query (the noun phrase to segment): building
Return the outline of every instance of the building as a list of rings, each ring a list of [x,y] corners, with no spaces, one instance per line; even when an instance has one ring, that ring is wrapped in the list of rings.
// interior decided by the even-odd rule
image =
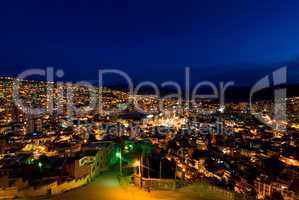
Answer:
[[[89,175],[91,176],[95,176],[104,171],[108,169],[110,161],[110,156],[112,152],[112,146],[113,145],[104,143],[105,144],[89,144],[84,147],[82,153],[79,153],[76,157],[70,158],[69,159],[66,166],[65,167],[66,172],[72,177],[76,179],[84,178],[85,177]]]

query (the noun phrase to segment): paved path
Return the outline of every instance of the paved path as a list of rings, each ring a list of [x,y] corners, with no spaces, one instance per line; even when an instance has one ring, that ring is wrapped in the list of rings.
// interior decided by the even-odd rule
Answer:
[[[218,190],[216,191],[212,189],[208,185],[202,184],[194,185],[172,191],[154,191],[148,192],[130,185],[126,184],[119,184],[119,181],[116,175],[110,172],[103,175],[99,177],[93,182],[86,186],[63,194],[58,196],[53,197],[50,199],[63,200],[123,200],[180,200],[178,199],[187,200],[195,200],[193,199],[202,200],[225,200],[230,199],[226,193]]]

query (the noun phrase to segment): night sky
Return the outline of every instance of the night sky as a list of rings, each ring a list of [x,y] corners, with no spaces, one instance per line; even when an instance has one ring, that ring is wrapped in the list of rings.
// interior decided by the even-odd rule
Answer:
[[[210,0],[94,0],[2,0],[0,4],[0,75],[14,76],[23,70],[31,67],[42,68],[51,66],[66,70],[64,80],[92,80],[97,79],[97,71],[100,67],[105,68],[118,68],[125,71],[138,81],[147,79],[158,82],[164,80],[181,80],[183,76],[183,70],[186,65],[191,67],[192,76],[193,80],[210,80],[214,81],[233,80],[241,84],[248,84],[286,63],[291,63],[289,81],[293,83],[299,81],[299,69],[297,63],[299,55],[299,0],[220,0],[216,1]]]

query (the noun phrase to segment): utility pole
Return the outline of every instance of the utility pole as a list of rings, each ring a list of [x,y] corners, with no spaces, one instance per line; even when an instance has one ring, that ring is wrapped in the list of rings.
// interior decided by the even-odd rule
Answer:
[[[162,179],[162,159],[160,159],[160,179]]]
[[[122,176],[122,149],[120,147],[120,176]]]
[[[142,178],[143,176],[142,175],[143,169],[141,165],[143,165],[143,156],[141,153],[141,157],[140,168],[140,187],[142,188],[143,187],[142,184]]]
[[[162,179],[162,160],[166,157],[162,157],[160,160],[160,179]]]
[[[150,178],[150,164],[148,156],[147,159],[147,165],[148,171],[147,169],[148,174],[148,178]]]
[[[177,181],[176,182],[177,176],[176,178],[177,167],[177,163],[175,161],[175,190],[176,188],[176,183]]]
[[[118,152],[116,153],[116,157],[119,158],[119,168],[120,176],[122,176],[122,148],[120,147]]]

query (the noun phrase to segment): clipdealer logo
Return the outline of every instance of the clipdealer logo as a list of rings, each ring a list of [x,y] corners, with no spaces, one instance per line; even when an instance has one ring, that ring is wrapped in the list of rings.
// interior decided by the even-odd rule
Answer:
[[[275,89],[276,88],[283,85],[287,83],[287,67],[285,66],[274,71],[271,75],[267,75],[255,83],[250,92],[250,97],[249,101],[251,113],[260,121],[275,130],[282,131],[286,131],[287,127],[287,88],[281,88]],[[273,87],[274,89],[274,101],[272,113],[273,113],[271,117],[258,112],[255,110],[253,100],[254,94],[261,92],[266,89]]]

